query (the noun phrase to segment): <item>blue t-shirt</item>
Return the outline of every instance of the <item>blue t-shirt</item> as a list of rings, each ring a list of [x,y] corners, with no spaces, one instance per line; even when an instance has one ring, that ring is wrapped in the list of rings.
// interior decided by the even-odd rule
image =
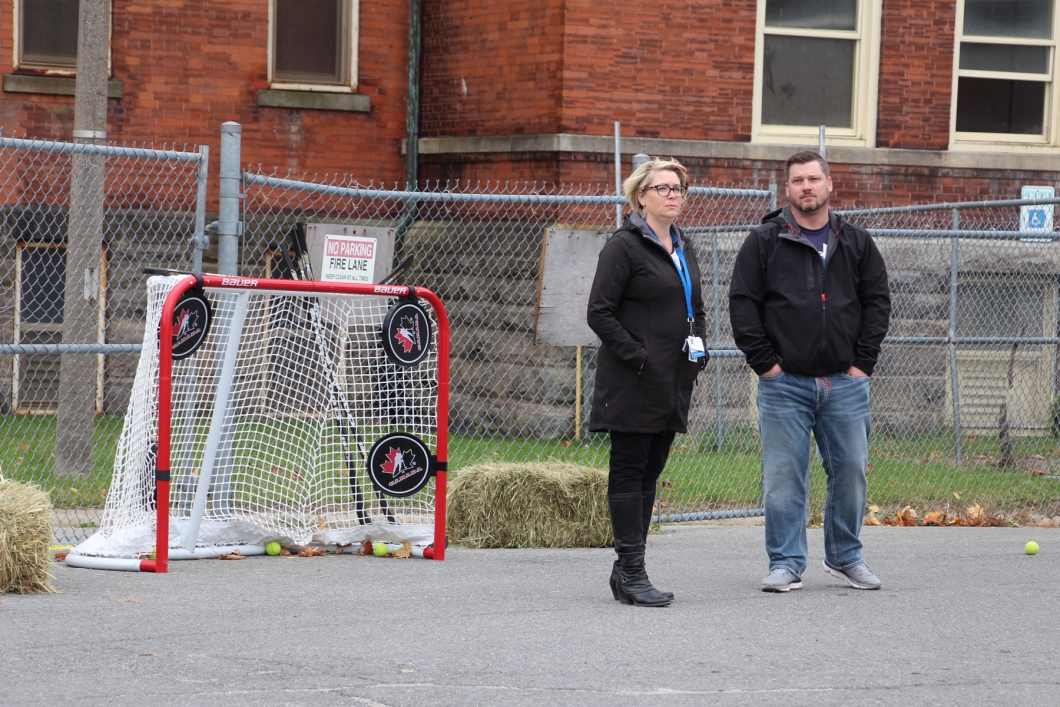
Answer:
[[[827,244],[829,232],[829,225],[828,224],[820,229],[814,230],[803,228],[801,234],[812,243],[822,258],[822,260],[826,260],[827,256]]]

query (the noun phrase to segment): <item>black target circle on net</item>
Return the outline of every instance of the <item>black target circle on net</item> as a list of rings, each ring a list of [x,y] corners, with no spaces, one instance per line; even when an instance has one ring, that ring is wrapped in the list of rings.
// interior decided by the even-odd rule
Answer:
[[[430,349],[432,332],[430,320],[424,308],[414,301],[399,301],[391,307],[383,321],[381,336],[381,343],[387,357],[392,363],[407,367],[414,366],[425,358]]]
[[[182,296],[173,310],[172,329],[172,360],[181,360],[194,354],[205,340],[209,332],[213,317],[212,307],[201,290],[190,290]],[[160,319],[157,334],[160,341],[161,329],[161,321]]]
[[[414,494],[423,488],[430,479],[432,462],[429,451],[425,443],[417,437],[408,433],[396,432],[384,436],[375,442],[368,455],[368,474],[374,486],[382,493],[397,497],[406,497]]]

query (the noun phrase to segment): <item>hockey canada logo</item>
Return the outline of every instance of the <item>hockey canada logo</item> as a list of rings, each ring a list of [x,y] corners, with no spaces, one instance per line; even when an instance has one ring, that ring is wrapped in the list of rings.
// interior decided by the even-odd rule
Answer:
[[[209,303],[200,295],[188,295],[181,299],[174,309],[172,327],[172,359],[179,360],[191,356],[199,347],[205,339],[208,332],[212,318],[212,313]]]
[[[414,494],[426,484],[430,476],[431,458],[426,446],[421,440],[413,435],[404,433],[392,433],[381,438],[373,446],[369,454],[368,471],[373,485],[381,492],[391,496],[402,497]]]
[[[420,362],[427,354],[430,348],[431,330],[430,321],[424,309],[417,302],[403,301],[392,306],[384,320],[382,332],[382,342],[385,353],[390,361],[401,366],[413,366]]]

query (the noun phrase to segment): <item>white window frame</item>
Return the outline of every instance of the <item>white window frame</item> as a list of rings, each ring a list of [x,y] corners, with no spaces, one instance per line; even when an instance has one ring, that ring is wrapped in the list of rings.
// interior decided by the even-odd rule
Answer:
[[[1057,53],[1060,36],[1060,10],[1057,0],[1053,0],[1053,22],[1052,39],[1045,40],[1004,37],[963,35],[965,0],[957,0],[953,58],[949,150],[955,151],[1026,152],[1060,154],[1060,132],[1057,125],[1057,119],[1060,114],[1060,90],[1058,90]],[[1051,48],[1049,73],[1050,79],[1046,82],[1045,114],[1043,118],[1043,135],[1024,135],[1018,134],[958,132],[956,126],[959,77],[971,77],[1038,81],[1042,75],[960,69],[961,41],[973,43],[1036,46],[1046,46]]]
[[[781,35],[855,40],[854,86],[852,92],[852,128],[827,127],[826,140],[828,145],[859,147],[875,147],[877,118],[880,41],[882,10],[882,0],[857,0],[857,29],[853,31],[765,27],[766,0],[758,0],[757,9],[751,143],[802,145],[818,145],[819,126],[770,125],[762,123],[764,40],[766,35]]]
[[[76,77],[76,68],[66,67],[57,67],[38,64],[26,64],[22,62],[21,51],[22,12],[23,0],[14,0],[13,7],[13,16],[12,35],[13,57],[12,64],[15,70],[24,69],[35,71],[46,71],[48,76],[69,77]],[[108,26],[108,38],[107,61],[108,79],[113,75],[113,2],[111,2],[110,22]]]
[[[283,90],[352,93],[356,91],[358,84],[359,9],[359,0],[339,0],[346,3],[347,27],[345,28],[348,39],[347,55],[346,59],[347,63],[348,81],[342,84],[308,83],[278,81],[274,79],[274,51],[276,0],[268,0],[268,31],[267,50],[268,80],[270,89]]]
[[[43,323],[27,324],[22,322],[22,283],[23,251],[56,249],[65,252],[68,246],[62,242],[36,242],[18,241],[15,246],[15,278],[13,332],[13,342],[22,344],[22,334],[29,331],[62,332],[62,323]],[[101,248],[98,268],[84,274],[83,289],[85,298],[95,300],[97,307],[97,327],[96,344],[106,344],[107,251],[105,243]],[[14,354],[12,366],[11,409],[13,413],[21,415],[55,415],[55,409],[20,403],[20,391],[22,355]],[[97,354],[95,409],[96,414],[103,414],[104,400],[105,355]]]

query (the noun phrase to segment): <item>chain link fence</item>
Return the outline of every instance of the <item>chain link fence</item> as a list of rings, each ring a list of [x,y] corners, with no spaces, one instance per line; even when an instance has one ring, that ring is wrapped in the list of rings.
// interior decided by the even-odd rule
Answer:
[[[15,480],[28,481],[49,490],[56,509],[56,539],[74,543],[95,531],[110,483],[112,465],[142,341],[146,303],[144,266],[157,266],[190,269],[200,262],[205,210],[207,152],[174,150],[0,138],[0,380],[0,473]]]
[[[881,518],[909,505],[955,517],[972,508],[985,517],[1033,521],[1060,516],[1060,403],[1056,402],[1059,251],[1052,215],[1054,201],[1009,201],[845,211],[844,217],[869,229],[887,260],[893,296],[893,323],[871,386],[874,432],[870,445],[869,500]],[[0,187],[4,208],[0,348],[0,467],[5,475],[51,489],[59,520],[58,539],[72,542],[91,532],[107,492],[114,450],[143,333],[145,265],[193,270],[201,261],[205,212],[205,153],[4,140],[0,150]],[[595,372],[595,346],[539,345],[535,336],[543,245],[549,232],[613,231],[620,199],[606,186],[433,184],[417,192],[382,189],[346,178],[281,177],[260,169],[242,173],[239,273],[257,277],[281,274],[290,231],[296,223],[392,228],[395,263],[412,254],[416,262],[403,281],[433,289],[445,300],[452,323],[451,470],[478,462],[562,460],[607,467],[607,436],[586,432]],[[735,255],[749,229],[776,204],[775,189],[694,186],[680,222],[700,258],[712,361],[698,379],[688,435],[679,436],[660,486],[660,517],[672,521],[759,515],[761,490],[755,380],[732,341],[726,296]],[[93,362],[91,399],[95,416],[90,471],[72,474],[57,458],[63,355]],[[64,252],[73,229],[71,194],[76,150],[93,151],[104,188],[95,190],[100,234],[99,275],[68,272]],[[73,291],[97,313],[90,340],[70,341],[63,313]],[[819,515],[826,488],[818,458],[812,462],[811,505]]]
[[[894,299],[893,323],[873,383],[874,436],[871,444],[870,499],[881,518],[908,505],[957,517],[1039,520],[1060,514],[1056,393],[1057,299],[1060,253],[1054,240],[1050,204],[1016,201],[849,211],[844,216],[871,230],[889,265]],[[243,274],[264,275],[294,222],[384,226],[397,230],[397,260],[412,253],[418,263],[407,279],[442,295],[453,318],[452,460],[454,469],[480,461],[559,459],[606,466],[607,436],[585,433],[595,367],[595,347],[538,346],[534,334],[543,240],[554,229],[613,230],[617,200],[604,189],[441,185],[416,193],[378,189],[339,179],[325,184],[266,175],[260,171],[243,175],[246,188]],[[748,231],[776,202],[771,190],[695,187],[681,217],[681,226],[694,243],[702,266],[712,361],[695,390],[689,433],[679,438],[661,483],[660,516],[672,521],[760,515],[760,464],[754,377],[733,344],[726,302],[734,257]],[[819,516],[826,489],[820,459],[813,460],[810,504]],[[1048,225],[1029,230],[1027,209],[1047,209]]]

